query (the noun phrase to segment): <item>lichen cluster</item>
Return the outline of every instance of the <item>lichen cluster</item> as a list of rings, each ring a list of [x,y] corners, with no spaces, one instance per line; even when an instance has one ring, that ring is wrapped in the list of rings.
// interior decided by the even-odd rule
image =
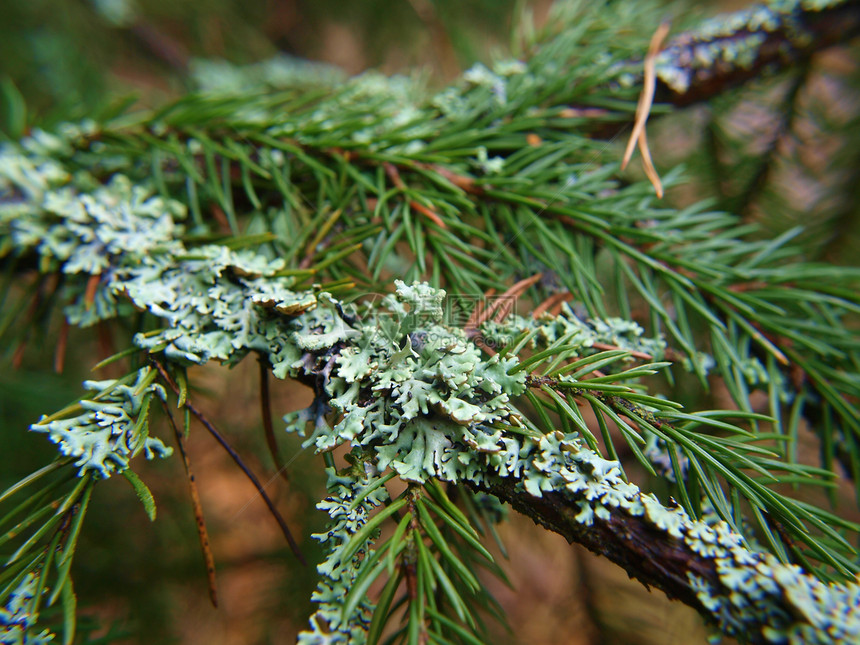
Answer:
[[[31,611],[35,597],[38,592],[38,581],[35,573],[30,572],[25,575],[17,586],[8,597],[5,607],[0,608],[0,645],[44,645],[54,640],[54,635],[45,628],[36,634],[33,630],[38,620],[38,614]]]
[[[355,323],[348,346],[339,349],[324,383],[326,400],[341,420],[332,427],[318,423],[307,443],[324,452],[342,443],[371,447],[375,453],[381,470],[392,468],[404,481],[423,482],[429,476],[454,482],[475,467],[469,465],[470,455],[486,450],[497,452],[499,442],[507,441],[494,423],[510,418],[509,399],[524,392],[525,373],[507,375],[517,359],[497,356],[485,361],[475,345],[467,341],[464,332],[441,326],[443,291],[433,290],[422,284],[410,286],[397,282],[397,296],[386,298],[378,316]],[[298,342],[327,350],[332,347],[319,346],[317,339],[323,334],[311,334]],[[455,460],[454,443],[463,448]]]
[[[150,312],[165,322],[166,327],[157,333],[138,335],[135,342],[147,351],[162,351],[167,358],[185,364],[201,364],[213,359],[233,363],[254,349],[270,356],[277,374],[283,376],[299,355],[289,339],[292,316],[315,307],[318,300],[309,292],[295,292],[289,289],[294,279],[275,275],[283,266],[281,261],[269,261],[265,256],[248,251],[234,251],[218,246],[205,246],[175,255],[165,254],[151,257],[126,271],[125,278],[111,284],[113,293],[123,293],[137,308]]]
[[[624,515],[645,520],[653,529],[683,543],[683,547],[698,558],[713,562],[715,575],[710,581],[690,574],[690,586],[725,633],[741,637],[759,631],[767,642],[816,643],[851,642],[860,636],[860,621],[854,608],[860,593],[857,583],[823,583],[794,565],[781,564],[774,556],[758,552],[725,522],[694,520],[680,507],[670,509],[623,478],[619,462],[607,460],[584,446],[575,434],[549,433],[538,438],[518,436],[492,427],[493,421],[516,418],[506,404],[524,388],[522,379],[502,376],[515,359],[483,359],[458,333],[439,327],[436,300],[442,296],[421,285],[399,284],[397,297],[387,300],[394,317],[381,334],[376,326],[358,325],[350,347],[344,348],[327,373],[328,402],[343,419],[333,427],[319,423],[308,441],[324,452],[342,443],[373,449],[379,469],[392,468],[402,479],[419,483],[431,478],[454,482],[464,480],[479,486],[489,484],[496,478],[515,478],[523,491],[539,498],[544,492],[563,493],[579,510],[574,520],[587,526]],[[414,351],[412,338],[421,338],[422,349],[432,348],[432,354]]]
[[[585,525],[617,519],[619,514],[645,519],[650,526],[679,541],[700,560],[713,562],[716,576],[708,579],[689,573],[689,581],[703,606],[725,634],[744,640],[751,639],[774,643],[808,644],[853,643],[860,639],[860,580],[844,583],[824,583],[795,565],[781,563],[773,555],[753,550],[747,541],[720,519],[693,520],[682,507],[669,508],[623,479],[618,463],[605,460],[573,438],[557,433],[542,438],[528,449],[523,469],[522,487],[535,496],[542,491],[563,492],[581,508],[575,520]]]
[[[547,346],[563,338],[568,342],[579,344],[582,353],[586,353],[597,344],[607,345],[632,352],[638,352],[650,355],[655,360],[661,360],[665,357],[666,341],[659,337],[648,337],[642,327],[634,322],[615,317],[601,319],[589,318],[580,315],[567,303],[562,303],[559,315],[544,314],[536,318],[513,315],[506,317],[503,322],[489,320],[481,324],[481,334],[491,346],[503,346],[509,342],[514,334],[535,330],[537,334],[530,342],[530,347]]]
[[[378,474],[372,463],[364,461],[341,473],[328,469],[328,496],[317,505],[319,509],[327,512],[331,520],[325,533],[312,535],[314,538],[324,543],[328,550],[326,558],[317,568],[321,578],[317,589],[311,598],[320,606],[310,620],[310,631],[300,632],[297,642],[306,645],[331,645],[364,642],[374,606],[368,597],[363,598],[350,615],[344,615],[345,600],[353,586],[362,564],[373,552],[365,545],[344,558],[344,552],[350,541],[367,522],[376,507],[388,500],[387,488],[378,485],[368,492]]]
[[[164,196],[176,191],[128,178],[143,175],[129,157],[101,156],[94,124],[61,128],[60,137],[37,131],[19,145],[0,145],[0,250],[63,277],[58,297],[68,322],[83,327],[138,310],[150,331],[135,335],[135,348],[176,370],[214,360],[233,365],[252,351],[262,356],[277,378],[298,378],[315,387],[313,406],[286,418],[287,430],[308,433],[306,444],[323,453],[348,445],[356,456],[351,469],[329,472],[329,496],[318,506],[330,516],[329,530],[316,536],[328,548],[314,600],[319,606],[301,643],[363,642],[374,610],[368,598],[347,605],[345,599],[368,560],[375,535],[362,533],[388,495],[380,477],[396,474],[412,491],[429,490],[438,480],[488,491],[502,481],[530,501],[551,494],[561,497],[578,527],[644,525],[653,539],[669,544],[698,565],[686,578],[703,611],[727,634],[776,643],[857,642],[859,589],[855,582],[826,584],[794,565],[783,564],[719,519],[696,520],[680,507],[668,507],[626,480],[620,463],[599,455],[584,423],[560,432],[535,423],[523,410],[542,412],[530,388],[543,388],[560,412],[570,401],[547,384],[581,398],[592,392],[621,425],[625,410],[657,426],[658,399],[611,380],[583,382],[597,368],[586,362],[580,372],[553,371],[566,361],[588,360],[604,347],[615,348],[599,368],[612,377],[638,353],[658,362],[634,372],[633,379],[665,367],[666,343],[630,321],[587,315],[564,303],[561,314],[485,321],[475,330],[443,324],[445,292],[423,283],[395,282],[396,293],[352,307],[295,276],[302,274],[267,245],[232,237],[225,242],[186,233],[205,231],[193,192],[204,186],[213,204],[232,187],[232,171],[239,169],[249,202],[263,212],[254,184],[282,180],[295,164],[302,184],[311,174],[332,172],[321,161],[348,164],[354,154],[374,170],[379,188],[363,174],[361,208],[389,200],[440,217],[397,173],[428,172],[443,190],[455,190],[465,210],[484,190],[548,217],[555,202],[566,204],[622,193],[587,167],[557,169],[539,179],[554,154],[562,165],[577,157],[562,146],[550,155],[504,129],[524,115],[546,136],[570,138],[570,119],[582,119],[581,112],[564,104],[538,101],[588,76],[630,86],[621,55],[556,56],[567,35],[552,47],[538,48],[530,61],[509,60],[469,69],[458,84],[423,102],[420,85],[371,73],[338,85],[329,98],[290,114],[254,104],[238,108],[231,123],[259,125],[238,136],[258,137],[248,155],[234,139],[217,148],[224,177],[218,177],[213,142],[162,121],[146,124],[144,135],[174,147],[169,162],[152,153],[153,169],[175,182],[181,166],[194,226],[185,226],[186,206]],[[54,441],[82,475],[103,479],[126,469],[134,455],[167,456],[171,450],[146,432],[150,400],[166,398],[155,368],[144,368],[122,380],[84,383],[94,396],[31,427]],[[774,2],[711,24],[657,58],[658,76],[673,89],[683,93],[696,75],[724,65],[749,67],[767,34],[784,29],[795,11],[841,2]],[[321,71],[282,60],[228,77],[217,67],[198,67],[197,82],[228,96],[258,85],[279,86]],[[638,230],[641,196],[633,194],[612,213],[559,212],[601,239],[627,238]],[[22,609],[39,592],[28,574],[0,614],[7,634],[27,632],[36,620]],[[676,468],[666,451],[667,441],[651,434],[644,453],[667,479],[686,474],[691,462],[682,455]],[[774,376],[756,357],[744,353],[732,366],[751,385],[766,385]],[[647,244],[684,246],[686,228],[661,219]],[[471,147],[458,150],[450,167],[440,164],[439,131],[445,129],[459,142],[469,130]],[[542,374],[530,375],[525,356],[560,347]],[[552,203],[501,188],[534,184],[552,188]],[[702,379],[715,361],[686,343],[685,350]],[[704,264],[737,277],[732,263],[707,250]],[[355,247],[393,248],[398,239],[381,234],[376,243],[365,237]],[[714,230],[708,223],[688,238],[709,240]],[[684,295],[701,287],[676,273]],[[656,267],[672,266],[673,255],[664,248]],[[278,199],[304,196],[291,184]],[[423,547],[421,531],[411,528],[416,550]],[[296,246],[312,262],[318,249]],[[635,444],[647,432],[627,427]],[[198,182],[194,175],[206,164],[209,177]],[[385,212],[391,224],[404,210]],[[426,532],[437,526],[419,514]],[[328,75],[320,83],[337,85]]]
[[[51,441],[59,446],[61,454],[75,458],[74,465],[79,468],[78,475],[92,473],[104,479],[127,468],[130,459],[143,451],[147,459],[171,456],[172,449],[148,434],[148,415],[151,398],[155,396],[164,400],[166,395],[162,386],[153,382],[155,375],[154,370],[143,368],[137,372],[135,381],[128,383],[116,380],[84,382],[84,389],[98,393],[91,399],[82,399],[79,403],[81,412],[75,416],[50,420],[44,419],[30,426],[31,431],[46,433]]]
[[[0,146],[0,231],[7,231],[9,240],[17,253],[36,252],[41,270],[57,269],[69,276],[89,276],[89,280],[75,279],[65,281],[61,294],[67,319],[73,325],[88,326],[117,315],[119,305],[112,285],[121,278],[123,267],[133,267],[162,253],[181,249],[176,240],[184,228],[176,221],[184,218],[185,207],[177,202],[154,196],[154,191],[134,184],[125,176],[116,173],[107,185],[101,185],[87,173],[74,174],[51,155],[61,155],[75,138],[89,130],[69,126],[62,137],[39,132],[24,140],[20,148],[9,144]],[[124,313],[131,311],[126,304]]]

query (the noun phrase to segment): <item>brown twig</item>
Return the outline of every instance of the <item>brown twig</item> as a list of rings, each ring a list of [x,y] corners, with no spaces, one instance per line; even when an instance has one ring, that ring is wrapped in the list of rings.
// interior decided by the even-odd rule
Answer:
[[[253,473],[244,463],[236,452],[220,433],[204,415],[189,402],[186,402],[186,406],[189,410],[203,425],[229,455],[251,481],[266,504],[270,512],[278,524],[291,549],[301,564],[307,566],[307,562],[291,533],[285,521],[264,489],[258,478]]]
[[[559,112],[559,116],[563,118],[567,118],[596,119],[608,116],[612,113],[604,108],[567,106]]]
[[[190,400],[186,400],[185,406],[207,430],[230,456],[256,488],[258,493],[263,499],[272,515],[278,524],[291,549],[299,561],[306,566],[307,562],[300,550],[285,521],[266,492],[259,480],[244,463],[241,458],[204,414],[193,405]],[[179,397],[180,391],[161,363],[153,359],[152,361],[167,384],[174,393]]]
[[[654,357],[649,354],[635,350],[627,350],[616,345],[595,342],[591,344],[593,348],[604,350],[620,350],[628,351],[633,357],[645,360],[653,360]]]
[[[101,278],[101,274],[93,274],[89,276],[86,285],[84,299],[86,309],[89,310],[93,305],[95,301],[96,292]]]
[[[518,281],[502,294],[500,298],[492,309],[496,312],[494,316],[494,321],[499,322],[505,318],[510,311],[512,305],[508,306],[510,299],[518,297],[530,287],[536,283],[543,277],[543,273],[538,273],[528,278]]]
[[[206,569],[209,595],[212,605],[217,608],[218,604],[217,597],[216,570],[214,558],[211,548],[207,529],[195,477],[192,470],[189,457],[186,449],[183,434],[179,429],[166,402],[162,400],[162,405],[173,430],[178,448],[182,458],[187,478],[196,527]]]
[[[32,328],[43,303],[44,297],[44,292],[48,279],[47,275],[41,275],[34,289],[34,294],[25,314],[26,323],[23,330],[21,339],[16,348],[13,354],[11,363],[14,370],[19,369],[23,361]]]
[[[476,336],[471,340],[478,348],[482,350],[490,356],[494,356],[498,353],[494,348],[487,344],[481,336]]]
[[[425,29],[431,36],[430,40],[434,54],[430,58],[439,68],[444,77],[454,77],[462,71],[456,56],[456,51],[444,22],[440,18],[432,0],[408,0],[409,4],[423,24]]]
[[[115,354],[116,352],[116,348],[110,326],[108,320],[103,320],[98,323],[96,330],[101,361]],[[115,368],[111,368],[107,371],[109,371]]]
[[[661,54],[661,67],[665,64],[668,69],[690,69],[689,82],[678,86],[669,77],[660,79],[656,100],[680,106],[685,106],[709,100],[733,87],[761,77],[763,72],[773,72],[797,64],[823,49],[847,41],[860,33],[860,5],[856,2],[834,3],[827,7],[817,7],[818,3],[799,3],[794,11],[781,13],[774,28],[752,28],[741,14],[734,14],[739,20],[732,20],[733,13],[720,17],[726,25],[736,25],[715,38],[712,34],[694,30],[675,36]],[[750,39],[751,34],[759,38],[751,60],[747,56],[727,57],[718,56],[709,64],[697,65],[699,51],[729,50]]]
[[[411,498],[408,505],[411,518],[409,524],[409,530],[407,534],[409,537],[409,546],[405,552],[402,561],[402,568],[406,584],[406,589],[408,597],[412,602],[418,598],[417,580],[417,563],[418,555],[414,547],[414,536],[416,533],[420,535],[420,524],[417,511],[415,507],[415,498],[411,488],[408,493]]]
[[[25,336],[16,348],[11,360],[11,364],[14,370],[20,369],[26,349],[28,340],[28,336]]]
[[[210,210],[216,222],[223,233],[228,234],[231,232],[230,224],[223,209],[216,204],[211,204]]]
[[[267,443],[269,450],[278,473],[285,482],[289,483],[289,477],[286,470],[286,466],[280,457],[277,441],[274,431],[272,419],[271,404],[269,385],[269,373],[270,365],[267,358],[261,353],[258,357],[260,376],[260,392],[261,416]]]
[[[455,186],[468,193],[479,195],[484,194],[484,189],[475,183],[474,179],[468,176],[459,174],[443,166],[435,164],[416,163],[417,166],[431,171],[445,179]]]
[[[185,74],[188,70],[189,57],[182,44],[157,28],[152,24],[143,20],[137,20],[129,29],[142,46],[146,48],[153,55],[178,72]]]
[[[465,330],[472,330],[476,328],[487,319],[482,317],[485,307],[486,300],[494,295],[495,295],[496,289],[492,288],[483,293],[483,299],[478,301],[464,327]]]

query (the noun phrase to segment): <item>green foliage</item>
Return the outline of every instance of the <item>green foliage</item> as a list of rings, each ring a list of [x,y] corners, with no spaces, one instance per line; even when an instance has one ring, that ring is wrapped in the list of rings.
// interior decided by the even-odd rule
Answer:
[[[131,360],[127,377],[83,384],[96,393],[30,426],[59,445],[60,458],[3,492],[2,638],[47,638],[36,623],[42,602],[64,606],[64,640],[74,641],[76,602],[69,570],[93,486],[119,471],[129,480],[151,519],[155,518],[154,496],[133,469],[135,455],[168,456],[172,450],[148,433],[152,402],[182,409],[221,436],[193,405],[186,367],[217,361],[231,366],[255,352],[276,377],[310,384],[316,397],[309,408],[286,418],[287,430],[301,432],[325,464],[330,495],[317,506],[331,517],[328,530],[315,536],[326,548],[311,623],[299,642],[483,642],[493,638],[484,621],[500,612],[476,572],[502,573],[484,543],[502,502],[533,508],[545,524],[587,543],[597,534],[618,541],[610,558],[654,558],[659,575],[640,570],[639,577],[683,598],[725,633],[755,642],[848,642],[859,637],[856,540],[860,526],[797,497],[808,487],[835,488],[843,463],[859,483],[858,270],[810,261],[795,231],[767,240],[753,224],[701,205],[679,210],[656,203],[646,185],[621,181],[604,134],[631,119],[637,90],[634,62],[655,19],[650,2],[561,6],[544,31],[527,35],[522,57],[473,66],[454,85],[433,95],[414,80],[369,73],[344,82],[314,66],[280,61],[243,70],[215,88],[198,67],[201,90],[153,112],[132,112],[30,135],[0,148],[0,255],[5,273],[0,337],[12,350],[55,310],[74,326],[126,325],[131,346],[103,363]],[[796,453],[800,420],[806,416],[823,447],[821,466],[810,466]],[[702,410],[701,395],[718,378],[739,409]],[[627,473],[638,465],[653,476],[649,485],[680,500],[642,490]],[[766,392],[769,415],[754,411],[755,392]],[[349,446],[348,466],[338,469],[332,451]],[[710,25],[699,36],[719,40],[725,34]],[[534,315],[511,313],[514,297]],[[474,304],[458,320],[457,302]]]

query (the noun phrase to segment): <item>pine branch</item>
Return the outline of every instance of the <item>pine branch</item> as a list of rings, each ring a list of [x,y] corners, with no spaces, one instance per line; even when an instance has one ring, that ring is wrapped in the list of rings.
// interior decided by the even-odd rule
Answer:
[[[767,241],[733,216],[694,208],[678,211],[654,205],[646,186],[617,182],[614,155],[594,133],[629,121],[636,101],[627,71],[643,40],[618,38],[620,27],[654,23],[647,6],[609,3],[558,19],[558,34],[534,42],[528,58],[472,68],[459,83],[430,98],[409,82],[370,75],[341,84],[306,78],[279,92],[240,90],[185,98],[153,114],[124,116],[100,125],[69,126],[55,137],[43,133],[0,150],[0,254],[11,275],[27,267],[42,277],[11,310],[46,313],[59,304],[69,324],[86,327],[135,316],[143,322],[132,351],[155,365],[114,381],[86,385],[98,393],[33,425],[77,459],[77,496],[90,479],[128,470],[135,455],[164,456],[170,451],[148,434],[149,400],[166,396],[158,375],[242,467],[242,460],[187,397],[187,384],[168,375],[211,360],[231,365],[254,353],[275,377],[296,379],[314,388],[314,404],[287,421],[323,458],[330,474],[330,531],[316,536],[328,547],[310,633],[359,638],[381,635],[402,581],[407,615],[402,631],[413,639],[473,641],[483,633],[473,607],[493,607],[472,570],[496,567],[467,516],[442,493],[441,481],[493,493],[564,536],[612,558],[640,579],[697,608],[726,633],[758,642],[785,637],[813,642],[857,638],[855,524],[779,492],[788,484],[834,487],[832,467],[806,467],[791,453],[797,420],[811,401],[823,411],[820,435],[833,454],[839,444],[856,467],[858,341],[850,325],[860,308],[857,270],[808,263],[789,234]],[[727,32],[717,28],[686,40],[688,48],[736,52],[740,40],[756,61],[789,36],[785,13],[774,27],[767,12],[746,14]],[[685,402],[661,394],[660,375],[684,378],[694,373],[704,390],[710,372],[721,375],[742,410],[682,412]],[[645,469],[669,483],[682,504],[663,504],[627,481],[613,442],[622,441]],[[464,300],[502,294],[500,301],[470,308],[464,321],[443,320],[444,286]],[[723,87],[744,76],[741,67],[720,64],[683,90]],[[26,540],[19,552],[59,544],[53,517]],[[773,419],[751,412],[750,389],[767,390]],[[828,44],[833,15],[828,8],[808,30]],[[37,560],[0,574],[29,585]],[[336,473],[332,450],[351,445],[350,467]],[[532,318],[511,313],[513,296],[545,313]],[[366,591],[388,571],[388,579],[375,612]],[[30,331],[8,316],[0,329],[23,339]],[[27,529],[51,510],[21,508]],[[397,477],[408,489],[391,501],[384,484]],[[43,303],[38,283],[56,279],[56,293]],[[390,538],[376,545],[383,522],[397,525]],[[140,481],[135,489],[154,517],[152,499]],[[253,475],[247,471],[291,541],[291,536]],[[578,405],[592,408],[598,428],[587,423]],[[36,598],[47,584],[39,570]]]
[[[364,323],[354,316],[341,317],[342,305],[328,299],[329,306],[318,312],[325,299],[291,291],[277,274],[279,267],[252,253],[233,254],[215,262],[223,247],[210,247],[209,256],[193,255],[178,245],[162,257],[161,280],[174,276],[185,282],[171,308],[193,307],[167,327],[138,341],[140,348],[163,355],[165,360],[203,362],[214,353],[226,361],[238,359],[252,347],[266,350],[276,371],[285,367],[314,384],[319,399],[335,407],[344,417],[332,428],[314,418],[315,431],[308,441],[324,452],[346,441],[376,452],[374,469],[392,468],[403,480],[424,483],[431,476],[448,482],[462,479],[492,490],[498,477],[515,482],[517,494],[542,499],[544,491],[559,491],[577,522],[589,526],[618,512],[634,517],[646,517],[651,528],[686,540],[702,559],[722,562],[717,581],[706,563],[688,583],[698,599],[697,608],[705,607],[728,634],[763,630],[762,619],[774,624],[768,607],[779,609],[786,590],[799,588],[821,596],[823,585],[807,574],[756,599],[760,611],[724,615],[732,605],[725,594],[740,593],[733,578],[742,563],[762,563],[764,581],[794,570],[776,560],[757,555],[743,545],[743,538],[721,523],[716,530],[690,519],[684,511],[665,509],[653,498],[645,497],[621,478],[618,464],[606,461],[559,432],[540,433],[506,403],[508,396],[522,394],[526,365],[533,369],[556,354],[565,359],[570,346],[559,346],[518,363],[517,359],[496,357],[484,365],[476,350],[438,323],[443,295],[424,285],[399,286],[400,305],[391,302],[397,327],[383,334],[374,320]],[[153,276],[132,257],[123,257],[122,283],[102,287],[123,293],[142,309],[162,318],[162,289],[151,282]],[[236,316],[253,315],[245,343],[217,349],[208,330]],[[450,367],[419,368],[405,383],[414,384],[403,390],[381,364],[416,369],[419,364],[403,361],[408,356],[435,364],[450,355]],[[667,567],[645,568],[641,576],[679,596],[682,581]],[[833,584],[825,601],[839,612],[850,587]],[[638,554],[644,546],[637,541],[619,544],[615,558],[629,563],[622,546]],[[788,631],[806,629],[809,618],[790,618],[781,626]],[[611,398],[627,391],[602,382],[595,388]],[[685,550],[657,540],[653,555]],[[355,534],[351,554],[370,536],[370,529]],[[492,454],[505,449],[519,462],[495,461]],[[839,614],[828,629],[854,629]],[[441,393],[436,373],[456,392],[456,396]],[[524,435],[521,441],[497,426],[513,428],[517,423]],[[158,361],[155,365],[178,396],[183,396]],[[398,429],[387,439],[378,433],[391,423]],[[390,395],[382,399],[369,393],[388,388]],[[371,578],[383,571],[370,559]],[[185,405],[212,430],[200,413],[186,401]],[[572,384],[583,389],[591,383],[576,379]],[[464,377],[480,379],[464,389]],[[594,370],[589,363],[572,377]],[[791,526],[799,538],[805,534],[803,527]],[[483,393],[503,392],[489,401]],[[755,582],[753,589],[758,594],[764,582]],[[691,590],[680,598],[692,603]],[[345,391],[338,384],[354,383]],[[203,289],[191,285],[202,279]]]

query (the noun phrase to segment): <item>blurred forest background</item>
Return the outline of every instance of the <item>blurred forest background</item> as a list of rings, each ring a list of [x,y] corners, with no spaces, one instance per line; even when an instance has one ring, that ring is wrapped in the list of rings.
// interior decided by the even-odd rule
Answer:
[[[550,1],[470,0],[3,0],[0,4],[0,138],[17,139],[37,127],[49,129],[65,121],[157,106],[187,92],[243,82],[276,84],[293,57],[326,63],[320,74],[356,74],[368,69],[422,76],[430,88],[442,87],[471,65],[511,51],[511,34],[525,14],[538,27],[547,19]],[[218,566],[219,610],[210,605],[180,458],[141,465],[141,474],[158,500],[158,520],[151,526],[130,488],[120,480],[97,489],[74,569],[82,619],[84,642],[167,643],[257,644],[293,642],[309,616],[316,575],[296,562],[252,486],[209,438],[197,432],[188,442]],[[860,240],[857,193],[860,188],[860,108],[856,44],[823,51],[792,70],[655,121],[650,129],[652,154],[662,172],[683,163],[688,181],[668,192],[667,204],[681,206],[705,199],[762,225],[766,235],[775,236],[803,223],[811,257],[856,265]],[[708,632],[692,610],[650,593],[615,567],[516,516],[498,530],[508,552],[507,569],[513,588],[495,588],[514,632],[498,635],[499,643],[643,644],[704,643]],[[95,343],[73,328],[63,374],[49,374],[59,320],[51,319],[33,333],[26,346],[0,347],[0,415],[4,431],[0,465],[0,489],[51,459],[56,447],[24,429],[39,417],[77,398],[91,366],[81,357],[113,353],[111,338],[104,332]],[[280,436],[289,463],[289,486],[276,477],[260,428],[258,367],[249,360],[231,372],[215,367],[199,368],[193,381],[206,384],[206,411],[219,422],[254,471],[274,478],[268,487],[312,563],[322,559],[310,534],[322,529],[326,516],[312,507],[324,494],[323,472],[294,436]],[[746,2],[665,5],[675,32],[709,14],[742,8]],[[309,393],[277,382],[272,407],[278,415],[306,406]],[[731,406],[716,382],[709,405]],[[817,446],[810,442],[810,464],[816,461]],[[621,156],[624,134],[615,143]]]

